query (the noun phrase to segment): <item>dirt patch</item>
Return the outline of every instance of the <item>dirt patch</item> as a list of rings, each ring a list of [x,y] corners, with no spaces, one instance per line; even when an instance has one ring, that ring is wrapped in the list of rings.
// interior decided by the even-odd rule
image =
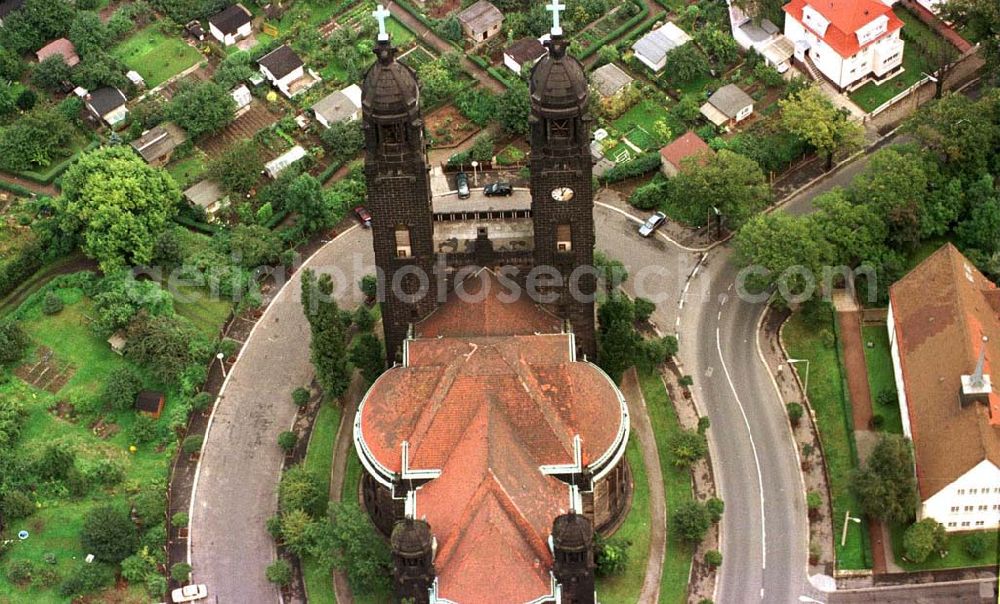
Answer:
[[[442,18],[454,11],[458,10],[461,6],[461,0],[440,0],[440,2],[436,1],[428,2],[427,7],[428,15],[434,18]]]
[[[480,128],[463,115],[454,105],[448,105],[433,112],[425,118],[427,129],[431,137],[430,148],[449,148],[456,147],[478,132]]]
[[[221,154],[231,146],[240,141],[252,139],[256,133],[278,121],[281,116],[279,112],[272,112],[262,103],[255,100],[247,111],[235,120],[219,133],[202,141],[197,145],[207,154],[213,158]]]
[[[110,438],[120,432],[120,426],[114,423],[107,422],[102,418],[90,425],[91,430],[94,434],[103,440]]]
[[[60,361],[51,349],[41,345],[35,352],[36,361],[27,363],[20,366],[14,372],[17,377],[37,388],[45,390],[56,395],[62,387],[71,379],[76,370],[75,366],[67,362]]]
[[[73,423],[76,421],[76,408],[66,401],[59,401],[47,409],[50,413],[63,420]]]

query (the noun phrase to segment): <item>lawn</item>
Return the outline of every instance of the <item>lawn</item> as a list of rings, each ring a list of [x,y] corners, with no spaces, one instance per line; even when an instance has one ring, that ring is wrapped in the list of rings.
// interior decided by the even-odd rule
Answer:
[[[856,515],[860,507],[851,489],[851,475],[857,465],[857,454],[850,422],[852,417],[845,387],[845,380],[837,348],[832,313],[828,313],[811,325],[802,313],[797,313],[784,325],[783,336],[790,357],[809,359],[811,363],[810,386],[810,401],[814,410],[826,458],[833,501],[834,534],[840,536],[848,509]],[[850,523],[846,545],[841,548],[839,536],[835,544],[838,569],[860,569],[871,568],[871,556],[865,524]]]
[[[663,477],[668,518],[671,510],[692,499],[692,487],[690,473],[686,470],[675,466],[671,461],[668,451],[668,443],[681,429],[673,406],[658,374],[645,374],[640,375],[640,382],[657,445]],[[666,549],[659,601],[664,604],[678,604],[685,601],[693,553],[693,549],[678,538],[668,525]]]
[[[177,314],[186,317],[208,337],[213,338],[219,336],[222,328],[228,319],[233,307],[233,302],[220,296],[212,296],[206,288],[199,288],[177,287],[174,293],[174,307]]]
[[[331,471],[333,452],[342,409],[335,405],[325,403],[320,409],[315,420],[304,463],[305,468],[321,478],[323,483],[328,491]],[[312,558],[303,558],[302,563],[302,571],[309,602],[324,604],[334,604],[336,600],[333,589],[330,570]]]
[[[981,533],[987,537],[989,544],[985,555],[981,558],[977,559],[970,557],[965,550],[964,543],[974,533],[954,534],[949,536],[948,543],[948,554],[943,558],[932,554],[924,563],[917,564],[903,560],[903,537],[906,526],[894,524],[890,526],[890,530],[893,553],[898,564],[908,571],[915,571],[983,566],[990,566],[995,568],[998,562],[998,542],[1000,535],[997,531],[989,531]]]
[[[885,325],[862,327],[865,346],[865,355],[871,394],[875,413],[885,417],[884,431],[899,434],[903,434],[900,410],[895,397],[896,392],[894,372],[887,330]],[[887,391],[893,393],[893,405],[884,405],[879,403],[879,394]]]
[[[297,23],[301,23],[307,28],[315,28],[328,22],[337,14],[352,4],[352,0],[345,0],[330,2],[325,2],[321,0],[307,0],[305,1],[297,2],[274,24],[282,34],[286,33]]]
[[[914,44],[908,44],[904,51],[903,63],[904,71],[893,78],[878,86],[873,82],[869,82],[849,95],[852,100],[866,112],[871,112],[890,100],[925,77],[924,73],[932,69],[924,55]]]
[[[202,60],[202,55],[195,49],[187,44],[178,36],[168,36],[155,24],[136,33],[113,48],[111,54],[124,62],[126,66],[142,75],[148,88],[153,88]]]
[[[25,459],[34,459],[46,444],[56,441],[69,442],[75,453],[75,466],[85,473],[97,464],[110,460],[123,468],[126,480],[113,487],[92,486],[81,498],[70,498],[61,483],[40,483],[34,494],[39,510],[27,519],[10,522],[0,539],[15,539],[16,543],[4,559],[5,563],[29,559],[40,568],[44,554],[53,553],[57,563],[48,567],[64,578],[86,555],[79,541],[84,515],[95,506],[109,503],[122,505],[143,485],[166,479],[174,444],[163,448],[141,444],[135,453],[130,453],[128,431],[136,415],[131,411],[104,413],[105,423],[118,427],[119,431],[101,439],[86,421],[65,419],[48,410],[60,401],[81,402],[95,397],[112,370],[128,362],[113,353],[105,341],[92,333],[88,325],[92,310],[91,303],[78,288],[54,289],[67,306],[59,314],[47,316],[40,313],[40,294],[32,296],[19,310],[23,325],[37,348],[29,353],[28,362],[38,358],[37,345],[48,346],[58,364],[69,363],[76,368],[72,378],[55,394],[35,388],[15,377],[0,387],[0,397],[20,400],[29,414],[17,446]],[[57,593],[58,578],[50,585],[19,588],[0,580],[0,601],[65,602]],[[125,601],[149,601],[140,589],[129,588]],[[165,416],[180,397],[167,389]],[[20,541],[13,536],[22,529],[30,531],[30,538]],[[162,386],[146,376],[146,388],[163,390]]]
[[[651,99],[645,99],[633,106],[620,117],[612,122],[612,126],[621,133],[628,133],[638,127],[643,129],[647,132],[653,132],[657,121],[668,119],[667,107]]]
[[[196,183],[206,171],[207,167],[206,165],[207,157],[200,149],[195,148],[194,152],[188,157],[174,161],[167,165],[166,169],[171,175],[182,190]]]

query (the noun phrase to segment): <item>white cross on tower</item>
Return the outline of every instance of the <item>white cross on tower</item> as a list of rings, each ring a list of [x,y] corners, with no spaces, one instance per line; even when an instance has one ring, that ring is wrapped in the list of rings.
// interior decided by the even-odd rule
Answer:
[[[389,41],[389,35],[386,29],[386,21],[391,14],[383,5],[379,4],[376,10],[371,14],[375,17],[379,24],[379,28],[378,41]]]
[[[560,24],[560,12],[564,11],[566,7],[564,4],[560,4],[558,0],[552,0],[552,4],[546,5],[547,10],[552,12],[553,18],[553,26],[551,29],[551,36],[562,36],[562,30]]]

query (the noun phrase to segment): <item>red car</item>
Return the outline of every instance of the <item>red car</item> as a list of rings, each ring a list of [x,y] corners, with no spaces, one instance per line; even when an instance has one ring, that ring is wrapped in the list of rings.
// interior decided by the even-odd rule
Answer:
[[[354,208],[354,212],[357,218],[362,224],[366,228],[371,228],[371,216],[369,212],[364,206],[359,206]]]

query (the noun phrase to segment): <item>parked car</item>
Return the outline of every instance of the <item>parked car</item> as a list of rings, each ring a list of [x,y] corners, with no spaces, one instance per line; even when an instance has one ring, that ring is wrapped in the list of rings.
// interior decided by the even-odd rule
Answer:
[[[644,224],[639,227],[639,234],[644,237],[648,237],[665,222],[666,217],[664,213],[660,212],[657,212],[650,216]]]
[[[513,187],[508,183],[498,182],[489,184],[484,189],[484,193],[487,197],[498,196],[511,196],[513,193]]]
[[[467,175],[463,172],[459,172],[456,179],[458,195],[459,199],[465,199],[469,198],[471,194]]]
[[[363,206],[357,206],[353,210],[357,218],[365,228],[371,228],[371,216],[368,210]]]
[[[182,603],[198,601],[207,597],[207,586],[204,584],[198,584],[196,585],[190,585],[176,589],[171,592],[171,599],[173,603]]]

